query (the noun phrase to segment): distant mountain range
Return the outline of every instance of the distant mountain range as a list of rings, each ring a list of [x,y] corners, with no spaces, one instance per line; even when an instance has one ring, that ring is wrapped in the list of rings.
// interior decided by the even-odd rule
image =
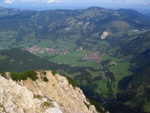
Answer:
[[[98,7],[91,7],[87,9],[77,10],[60,10],[36,11],[32,11],[20,10],[0,8],[0,32],[1,32],[0,36],[0,40],[3,41],[8,41],[7,45],[9,46],[7,47],[24,47],[31,46],[35,44],[40,43],[42,39],[46,39],[56,41],[54,40],[65,38],[71,38],[75,36],[76,45],[86,47],[83,43],[85,41],[92,44],[97,44],[98,39],[100,39],[104,32],[108,32],[108,37],[112,38],[113,37],[117,38],[118,37],[128,36],[129,32],[133,32],[131,31],[139,29],[137,30],[149,29],[150,24],[150,20],[149,16],[147,16],[138,12],[129,9],[111,10]],[[93,40],[90,42],[86,41],[88,37],[89,39]],[[22,40],[23,41],[28,44],[22,45]],[[5,37],[5,39],[2,38]]]

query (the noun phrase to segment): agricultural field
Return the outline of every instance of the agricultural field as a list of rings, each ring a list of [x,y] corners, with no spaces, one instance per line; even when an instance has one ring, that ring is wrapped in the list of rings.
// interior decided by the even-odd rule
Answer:
[[[44,55],[41,57],[46,58],[48,59],[46,60],[52,61],[56,63],[63,64],[68,64],[73,66],[77,66],[92,67],[98,67],[99,66],[98,63],[97,63],[93,61],[86,61],[81,59],[86,55],[86,52],[80,51],[75,51],[75,52],[68,54],[59,54],[61,55],[55,54],[49,55],[47,58],[45,54],[45,57]]]

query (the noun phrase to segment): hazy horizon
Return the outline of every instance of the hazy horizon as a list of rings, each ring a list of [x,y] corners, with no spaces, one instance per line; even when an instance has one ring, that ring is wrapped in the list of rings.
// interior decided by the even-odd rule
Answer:
[[[111,9],[133,9],[143,13],[150,13],[150,0],[142,0],[144,1],[136,0],[131,0],[133,1],[125,0],[100,0],[102,1],[96,0],[85,0],[79,1],[71,0],[73,1],[65,0],[0,0],[0,6],[6,8],[26,9],[29,10],[47,10],[64,9],[72,9],[70,10],[77,9],[85,9],[90,7],[93,6],[101,7]]]

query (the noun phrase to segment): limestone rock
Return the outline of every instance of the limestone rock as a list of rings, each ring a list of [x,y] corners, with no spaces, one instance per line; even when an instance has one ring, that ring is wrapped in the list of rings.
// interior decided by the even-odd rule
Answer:
[[[106,37],[110,34],[106,31],[105,30],[101,36],[101,40],[102,39],[108,38]]]
[[[32,79],[23,80],[19,82],[16,82],[10,79],[5,79],[4,77],[0,76],[0,113],[97,113],[95,107],[88,102],[85,96],[80,88],[74,87],[68,83],[68,80],[64,77],[57,74],[56,75],[52,75],[51,71],[45,71],[46,73],[45,77],[49,78],[47,82],[43,81],[40,75],[41,71],[37,71],[39,79],[35,81],[30,80]]]

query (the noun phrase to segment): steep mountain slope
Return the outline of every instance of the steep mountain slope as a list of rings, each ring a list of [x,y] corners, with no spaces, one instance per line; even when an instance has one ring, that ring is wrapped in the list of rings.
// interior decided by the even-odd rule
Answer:
[[[128,40],[130,41],[127,41],[123,42],[122,47],[122,52],[125,54],[139,55],[141,53],[149,49],[150,48],[149,44],[150,46],[150,31],[148,31],[146,32],[141,34],[136,36],[137,37],[134,37],[130,39]]]
[[[131,77],[130,82],[129,84],[130,88],[128,89],[134,89],[132,90],[136,89],[136,90],[141,87],[141,85],[145,84],[144,85],[142,90],[149,85],[149,81],[150,81],[149,77],[150,73],[149,71],[150,63],[150,45],[149,47],[150,43],[150,32],[146,32],[142,34],[132,40],[131,40],[127,43],[126,44],[124,47],[126,46],[126,51],[125,48],[122,48],[123,52],[127,55],[128,54],[132,54],[133,56],[131,60],[131,62],[132,64],[130,69],[134,72],[134,74],[132,78]]]
[[[18,113],[34,113],[32,112],[41,113],[69,113],[73,112],[76,113],[97,113],[97,112],[94,106],[89,103],[83,93],[80,89],[76,87],[76,88],[69,84],[67,79],[57,74],[56,75],[52,75],[51,71],[46,71],[44,72],[45,74],[43,75],[43,71],[37,71],[38,75],[36,75],[40,78],[35,81],[30,80],[32,79],[23,80],[16,82],[12,81],[10,78],[11,75],[9,75],[9,79],[8,80],[0,76],[0,83],[1,81],[0,88],[0,112],[4,112],[11,113],[13,112]],[[49,78],[47,82],[45,82],[41,79],[43,76]],[[7,75],[9,74],[8,72]]]
[[[127,110],[126,112],[122,112],[122,113],[126,113],[128,111],[130,113],[149,113],[150,111],[149,107],[150,103],[150,95],[149,97],[150,89],[150,67],[144,67],[146,68],[142,67],[144,68],[138,72],[134,73],[135,74],[130,77],[131,78],[125,81],[127,82],[122,82],[122,86],[123,84],[125,85],[126,83],[126,88],[121,89],[120,93],[118,93],[117,97],[119,104],[118,102],[118,107],[120,103],[120,107],[121,107]],[[114,112],[111,113],[118,113],[117,109],[116,111],[115,108],[116,107],[110,109],[114,109]]]
[[[145,24],[147,24],[147,21],[144,22],[144,20],[148,20],[150,18],[148,17],[147,16],[135,11],[131,9],[119,9],[121,10],[117,10],[122,14],[124,14],[122,16],[124,17],[122,17],[124,21],[127,21],[132,27],[133,25],[135,29],[136,28],[145,27],[145,28],[150,26]],[[133,19],[130,19],[131,18]]]
[[[145,51],[141,53],[137,56],[132,59],[132,62],[136,64],[132,66],[134,67],[133,68],[137,70],[135,71],[142,70],[144,69],[142,68],[149,67],[150,65],[150,49],[149,49],[145,50]]]
[[[125,110],[121,112],[124,113],[128,112],[131,113],[149,113],[150,111],[149,107],[148,107],[150,104],[150,98],[149,94],[150,88],[149,89],[150,83],[150,49],[149,42],[150,37],[149,32],[146,32],[131,40],[127,42],[126,41],[126,46],[124,46],[128,52],[123,48],[123,52],[127,55],[132,54],[133,56],[133,58],[131,60],[131,65],[130,69],[133,71],[133,75],[132,76],[128,76],[119,81],[119,92],[117,95],[117,102],[112,107],[110,106],[107,108],[109,109],[113,112],[111,113],[119,113],[121,110],[122,109],[124,109]],[[117,109],[115,109],[119,107],[120,106],[121,109]]]
[[[0,52],[1,59],[0,60],[0,65],[1,71],[23,71],[33,69],[54,69],[56,68],[56,64],[40,58],[41,57],[38,57],[24,50],[19,49],[15,48],[14,49],[6,50]]]

